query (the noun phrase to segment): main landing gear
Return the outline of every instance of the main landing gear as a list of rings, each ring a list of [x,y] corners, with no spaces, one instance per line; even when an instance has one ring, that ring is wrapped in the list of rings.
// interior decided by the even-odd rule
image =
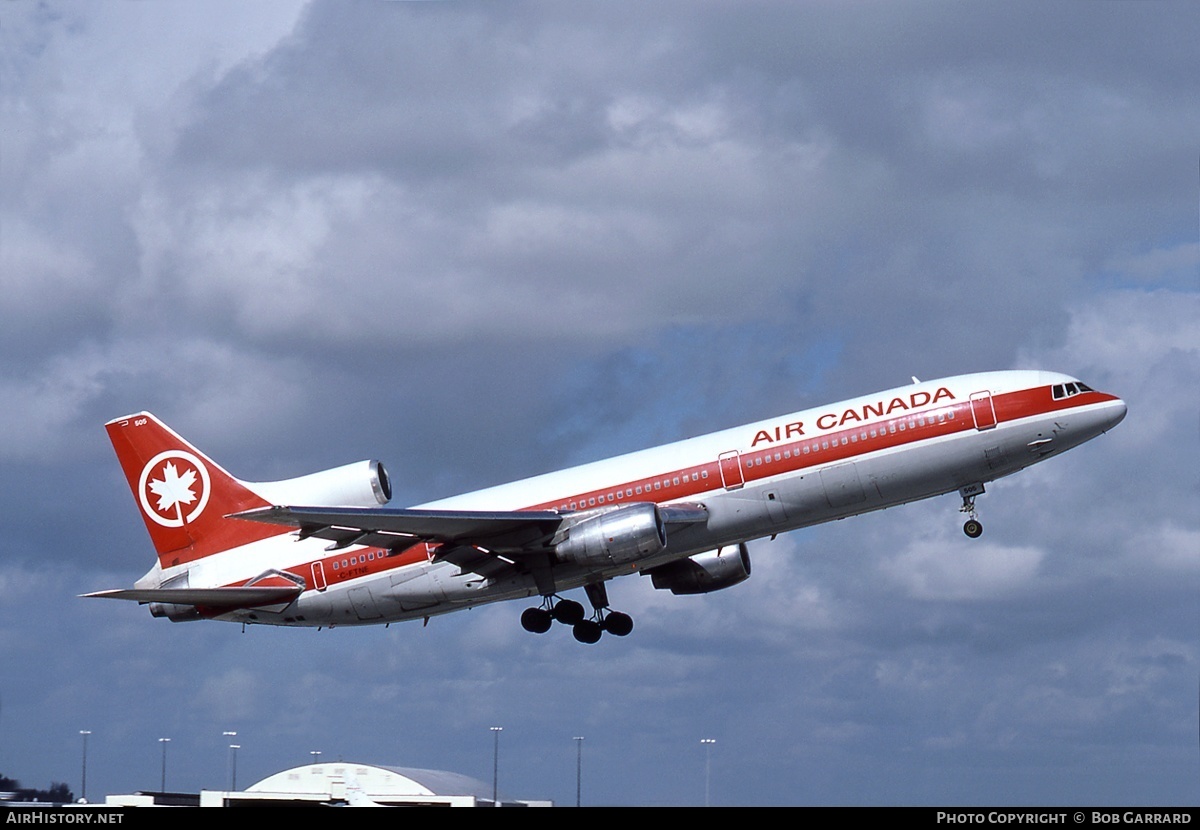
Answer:
[[[964,501],[959,511],[969,516],[963,527],[964,533],[970,538],[978,538],[983,533],[983,527],[978,518],[974,502],[977,496],[984,493],[984,486],[980,483],[963,488],[959,491]]]
[[[628,614],[610,610],[604,582],[585,585],[585,590],[593,610],[592,618],[585,618],[585,609],[579,602],[550,595],[544,596],[540,607],[530,607],[521,614],[522,628],[533,633],[544,633],[550,629],[554,621],[571,626],[573,635],[578,641],[590,644],[598,642],[605,631],[615,636],[627,636],[633,630],[633,620]]]

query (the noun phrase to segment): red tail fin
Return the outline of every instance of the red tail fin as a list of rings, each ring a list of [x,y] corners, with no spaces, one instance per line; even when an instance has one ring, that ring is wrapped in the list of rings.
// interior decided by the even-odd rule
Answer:
[[[110,421],[106,428],[163,567],[182,564],[242,545],[280,534],[280,529],[224,517],[232,513],[270,504],[149,413],[143,412]]]

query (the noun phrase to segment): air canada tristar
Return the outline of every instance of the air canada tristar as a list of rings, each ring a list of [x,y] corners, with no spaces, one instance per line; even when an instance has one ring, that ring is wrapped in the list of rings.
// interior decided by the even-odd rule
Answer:
[[[252,624],[327,627],[420,619],[499,600],[535,598],[520,617],[524,629],[542,634],[557,622],[570,626],[580,642],[594,643],[605,633],[625,637],[634,627],[630,615],[610,609],[605,583],[616,576],[641,573],[673,594],[702,594],[738,584],[752,573],[747,543],[781,532],[944,494],[961,495],[967,537],[982,534],[974,503],[987,484],[1098,436],[1124,419],[1126,403],[1064,374],[1017,370],[966,375],[906,386],[409,508],[390,508],[391,484],[382,464],[369,460],[287,480],[257,483],[238,480],[148,412],[111,420],[106,428],[159,558],[134,587],[87,594],[149,604],[152,615],[176,621],[214,619]],[[583,587],[590,608],[561,594]]]

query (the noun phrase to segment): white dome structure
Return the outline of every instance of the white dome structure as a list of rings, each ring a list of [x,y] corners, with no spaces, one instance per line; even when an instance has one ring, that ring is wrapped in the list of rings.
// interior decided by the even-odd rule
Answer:
[[[451,772],[338,761],[311,764],[280,771],[247,788],[243,793],[228,794],[239,801],[274,802],[296,800],[341,804],[349,806],[493,806],[491,786],[479,780]],[[553,806],[549,801],[507,800],[502,797],[496,806]]]

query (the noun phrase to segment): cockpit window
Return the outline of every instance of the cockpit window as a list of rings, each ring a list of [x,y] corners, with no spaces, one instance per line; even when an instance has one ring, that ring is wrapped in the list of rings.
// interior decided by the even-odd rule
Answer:
[[[1081,393],[1095,391],[1088,386],[1082,383],[1076,382],[1054,385],[1052,388],[1052,398],[1056,400],[1068,398]]]

